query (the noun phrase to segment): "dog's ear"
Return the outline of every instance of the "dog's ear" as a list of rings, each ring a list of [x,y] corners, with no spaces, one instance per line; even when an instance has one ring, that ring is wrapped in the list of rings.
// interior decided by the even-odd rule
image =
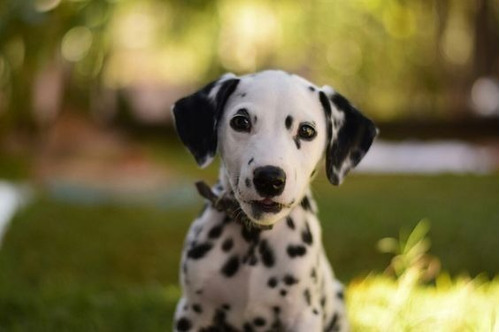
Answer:
[[[325,111],[327,122],[327,136],[326,161],[326,170],[329,181],[335,185],[340,185],[350,169],[354,168],[362,159],[369,149],[374,139],[378,135],[378,130],[372,121],[366,117],[359,111],[344,97],[328,86],[324,86],[320,92],[320,101]]]
[[[235,90],[240,80],[233,74],[225,74],[217,80],[210,83],[198,91],[177,101],[172,107],[173,115],[177,132],[182,141],[192,154],[199,166],[204,167],[211,163],[215,155],[217,148],[217,127],[225,105],[229,97]]]

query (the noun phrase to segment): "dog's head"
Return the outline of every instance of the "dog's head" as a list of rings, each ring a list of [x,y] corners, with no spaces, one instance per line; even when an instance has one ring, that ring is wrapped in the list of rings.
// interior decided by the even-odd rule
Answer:
[[[199,91],[178,101],[173,107],[176,128],[181,139],[193,155],[200,166],[204,167],[212,161],[217,151],[221,154],[223,178],[243,210],[252,221],[260,225],[268,226],[287,215],[293,207],[301,201],[321,159],[325,154],[327,176],[332,184],[339,185],[347,173],[359,163],[370,147],[377,133],[377,129],[372,122],[351,105],[349,101],[328,86],[320,88],[298,76],[279,71],[266,71],[240,77],[228,73]]]

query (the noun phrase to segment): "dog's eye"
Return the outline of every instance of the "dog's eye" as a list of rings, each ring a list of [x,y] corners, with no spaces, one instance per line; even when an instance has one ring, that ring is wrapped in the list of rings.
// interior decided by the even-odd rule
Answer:
[[[232,128],[236,131],[243,132],[250,132],[251,126],[250,120],[246,116],[242,115],[236,115],[230,120],[230,124]]]
[[[299,128],[298,132],[298,136],[302,139],[308,140],[312,140],[316,135],[317,134],[315,128],[308,124],[302,124]]]

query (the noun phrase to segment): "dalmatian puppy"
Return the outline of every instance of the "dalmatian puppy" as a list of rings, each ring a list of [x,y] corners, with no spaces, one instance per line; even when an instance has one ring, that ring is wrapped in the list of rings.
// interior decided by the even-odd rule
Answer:
[[[327,177],[332,184],[339,185],[347,173],[360,162],[378,133],[373,123],[352,106],[348,100],[328,86],[319,87],[298,76],[281,71],[270,70],[239,77],[229,73],[193,94],[177,101],[172,108],[178,134],[201,167],[208,166],[218,151],[221,158],[220,181],[203,196],[211,199],[189,230],[182,255],[180,280],[182,284],[183,294],[177,306],[174,323],[174,331],[308,331],[348,331],[348,326],[343,301],[343,287],[335,278],[322,245],[321,227],[317,217],[317,208],[309,188],[310,181],[316,174],[319,163],[325,155]],[[226,206],[220,202],[231,203]]]

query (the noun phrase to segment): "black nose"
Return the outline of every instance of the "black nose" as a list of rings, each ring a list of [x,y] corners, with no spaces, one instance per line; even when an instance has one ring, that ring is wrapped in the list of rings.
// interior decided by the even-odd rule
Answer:
[[[286,180],[286,175],[284,171],[280,168],[272,166],[266,166],[262,167],[259,167],[254,170],[253,182],[258,193],[262,196],[267,197],[271,197],[279,195],[283,192],[285,186]]]

